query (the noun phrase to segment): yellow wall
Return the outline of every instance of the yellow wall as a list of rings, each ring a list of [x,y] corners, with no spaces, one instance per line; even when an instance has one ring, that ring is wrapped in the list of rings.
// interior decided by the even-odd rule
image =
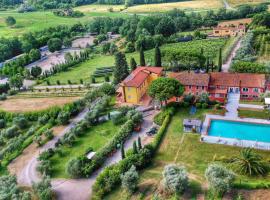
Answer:
[[[125,101],[128,103],[134,103],[134,104],[138,103],[138,101],[137,88],[133,87],[124,87],[125,97]]]
[[[124,87],[125,96],[125,100],[127,103],[140,104],[140,101],[143,96],[144,96],[147,91],[148,88],[152,81],[158,78],[158,75],[156,74],[150,74],[146,80],[145,80],[143,84],[141,84],[138,88],[134,87]]]

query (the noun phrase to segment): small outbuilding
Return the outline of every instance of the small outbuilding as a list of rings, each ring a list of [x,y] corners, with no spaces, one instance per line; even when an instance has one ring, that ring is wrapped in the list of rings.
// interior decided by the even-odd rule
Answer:
[[[198,119],[184,119],[183,123],[184,131],[185,132],[191,132],[200,133],[202,128],[202,121]]]

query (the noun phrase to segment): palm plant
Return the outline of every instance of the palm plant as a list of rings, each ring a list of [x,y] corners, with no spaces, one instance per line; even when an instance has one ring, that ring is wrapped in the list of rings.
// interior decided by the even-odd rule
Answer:
[[[249,148],[245,148],[240,152],[239,156],[236,156],[230,159],[229,158],[229,163],[233,164],[240,173],[246,175],[252,176],[257,175],[265,175],[268,171],[268,165],[263,159],[260,155],[256,154],[253,149]]]

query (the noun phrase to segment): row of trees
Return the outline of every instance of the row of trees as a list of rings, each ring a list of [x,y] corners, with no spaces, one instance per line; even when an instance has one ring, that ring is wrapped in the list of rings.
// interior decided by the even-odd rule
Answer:
[[[67,26],[61,25],[56,27],[52,27],[36,32],[31,32],[23,34],[20,38],[16,37],[6,38],[0,38],[0,62],[2,62],[13,57],[18,55],[22,53],[28,53],[33,49],[37,49],[43,46],[47,45],[48,41],[53,38],[57,38],[63,40],[65,39],[63,38],[71,38],[76,35],[86,31],[86,27],[81,24],[76,24],[71,26]]]

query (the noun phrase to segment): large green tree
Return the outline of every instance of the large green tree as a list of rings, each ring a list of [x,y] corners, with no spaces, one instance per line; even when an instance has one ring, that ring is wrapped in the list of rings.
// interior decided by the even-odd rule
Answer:
[[[158,46],[156,46],[155,49],[155,57],[154,55],[155,66],[160,67],[162,66],[161,58],[161,54],[160,50]]]
[[[19,74],[18,74],[14,76],[10,78],[10,79],[9,83],[11,88],[16,88],[20,90],[20,89],[23,85],[23,77]]]
[[[49,51],[52,52],[58,51],[61,50],[62,46],[62,40],[61,40],[58,38],[53,38],[49,40],[47,44],[48,44]]]
[[[114,76],[114,83],[117,84],[121,82],[123,80],[129,75],[128,66],[126,59],[125,54],[121,52],[117,52],[115,55],[115,63],[114,74],[113,72]]]
[[[176,80],[171,78],[166,78],[162,77],[153,81],[150,85],[148,89],[148,94],[155,99],[160,101],[161,102],[165,102],[165,105],[169,99],[175,96],[175,97],[179,97],[183,94],[184,90],[184,88],[180,83],[180,82]]]
[[[31,71],[31,75],[35,78],[36,78],[41,75],[42,71],[42,69],[38,66],[36,66],[32,68]]]
[[[29,58],[31,61],[32,62],[39,60],[41,58],[41,54],[39,50],[37,49],[33,49],[31,50],[30,50],[29,54]]]

